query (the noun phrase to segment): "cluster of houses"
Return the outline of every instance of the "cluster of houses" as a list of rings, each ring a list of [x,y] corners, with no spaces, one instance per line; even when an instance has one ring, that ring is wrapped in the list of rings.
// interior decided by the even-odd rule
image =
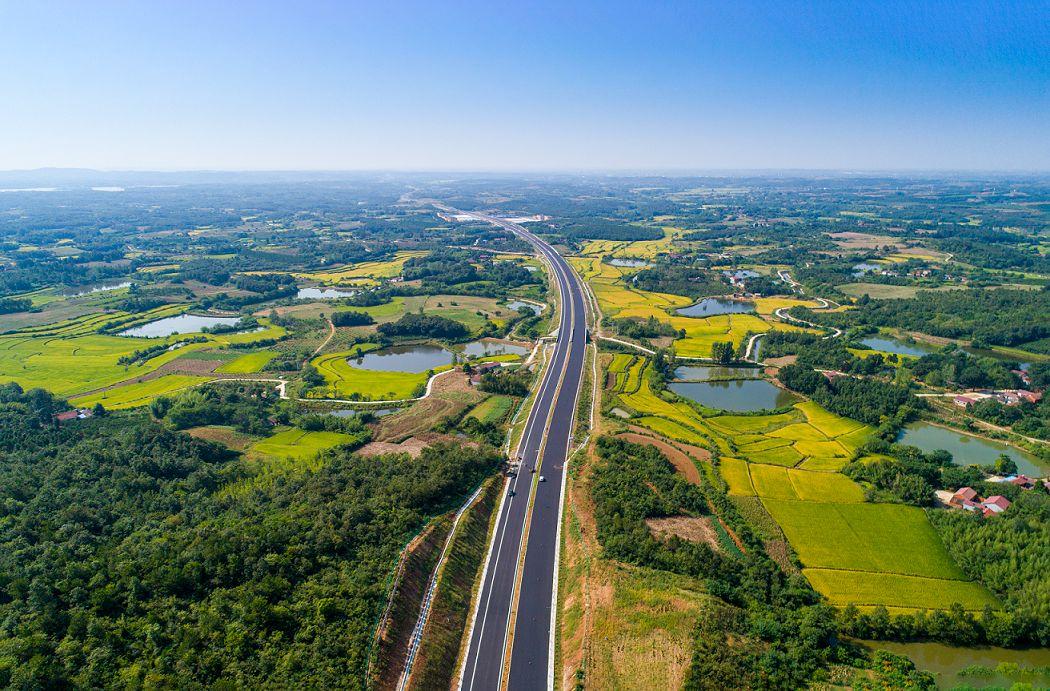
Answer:
[[[964,409],[972,404],[982,400],[993,399],[1006,406],[1016,406],[1023,402],[1038,403],[1042,398],[1042,392],[1020,389],[1014,390],[973,391],[955,395],[953,399],[954,404]]]
[[[994,516],[1005,511],[1011,506],[1012,502],[1003,495],[992,495],[982,499],[972,487],[962,487],[953,493],[943,490],[935,492],[939,501],[949,508],[981,513],[985,517]],[[986,481],[993,483],[1010,484],[1025,490],[1032,490],[1039,481],[1050,491],[1050,479],[1037,480],[1022,474],[1006,476],[991,475]]]
[[[983,516],[988,517],[1004,512],[1012,503],[1005,497],[1001,495],[993,495],[982,499],[972,487],[963,487],[950,495],[945,503],[948,507],[973,512],[980,512]]]

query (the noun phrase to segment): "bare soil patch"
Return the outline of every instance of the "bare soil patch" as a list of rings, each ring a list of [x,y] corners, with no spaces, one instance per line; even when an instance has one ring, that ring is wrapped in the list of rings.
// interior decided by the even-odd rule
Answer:
[[[710,517],[675,516],[671,517],[646,519],[646,524],[655,537],[662,539],[677,537],[695,543],[707,543],[714,551],[721,551],[721,546],[717,534],[712,526]]]
[[[228,427],[220,426],[207,426],[189,429],[185,431],[194,438],[215,442],[223,445],[232,450],[243,451],[255,442],[255,438]]]
[[[793,364],[797,361],[797,355],[788,355],[776,358],[768,358],[764,360],[765,364],[773,368],[778,368]]]

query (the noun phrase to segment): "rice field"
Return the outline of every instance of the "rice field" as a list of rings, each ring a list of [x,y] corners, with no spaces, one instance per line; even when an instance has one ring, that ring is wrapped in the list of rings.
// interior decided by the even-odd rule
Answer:
[[[100,402],[108,410],[122,410],[146,405],[159,396],[172,394],[201,384],[211,379],[207,377],[175,374],[171,374],[114,388],[84,396],[70,399],[70,404],[77,407],[90,407]]]
[[[481,423],[499,423],[505,420],[512,409],[514,405],[514,399],[508,396],[494,395],[487,398],[472,409],[467,416],[478,419]]]
[[[275,357],[276,353],[272,351],[259,351],[242,355],[233,360],[218,367],[216,371],[221,373],[242,374],[255,373],[261,371],[266,364]]]
[[[883,605],[900,609],[923,607],[947,607],[955,601],[972,610],[998,603],[982,585],[969,581],[950,556],[921,509],[907,505],[866,503],[863,487],[838,472],[873,432],[867,425],[833,414],[810,400],[795,404],[792,410],[772,415],[707,415],[690,405],[665,399],[650,389],[646,358],[619,353],[612,357],[606,384],[616,393],[618,406],[641,414],[630,421],[665,437],[722,451],[718,468],[732,496],[760,502],[803,563],[803,574],[831,604]]]
[[[166,363],[196,351],[281,337],[286,331],[260,318],[264,330],[235,334],[188,334],[152,339],[136,338],[99,334],[98,329],[108,323],[132,317],[124,313],[96,313],[53,324],[28,328],[0,336],[0,382],[14,381],[26,389],[40,387],[60,396],[70,396],[135,380],[156,370]],[[120,365],[119,360],[141,349],[167,344],[171,349],[136,364]],[[134,323],[143,323],[185,311],[182,306],[166,306],[134,316]],[[205,337],[205,342],[180,344],[191,337]]]

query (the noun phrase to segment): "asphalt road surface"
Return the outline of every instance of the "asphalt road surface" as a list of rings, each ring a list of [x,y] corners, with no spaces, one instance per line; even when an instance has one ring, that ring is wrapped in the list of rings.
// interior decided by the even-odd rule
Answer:
[[[584,295],[578,276],[557,252],[517,224],[483,214],[469,214],[519,234],[552,263],[562,306],[554,354],[544,374],[522,437],[519,472],[508,481],[485,567],[477,605],[471,622],[469,646],[461,674],[460,689],[490,691],[505,687],[516,691],[549,688],[553,685],[554,601],[558,559],[558,542],[565,465],[585,360],[587,337]],[[515,598],[522,553],[524,561]],[[510,665],[504,676],[508,648]]]

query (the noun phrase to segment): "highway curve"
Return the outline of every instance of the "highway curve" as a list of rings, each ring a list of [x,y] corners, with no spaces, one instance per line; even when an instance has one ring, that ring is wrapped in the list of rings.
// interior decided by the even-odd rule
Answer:
[[[483,573],[481,588],[469,630],[469,645],[460,676],[460,689],[491,691],[504,685],[511,690],[551,688],[553,681],[554,607],[558,562],[558,543],[564,487],[564,471],[584,365],[587,336],[585,299],[579,278],[559,253],[520,226],[496,217],[471,213],[475,219],[487,221],[518,234],[550,261],[559,291],[562,308],[554,354],[544,374],[520,443],[520,472],[508,480]],[[508,647],[510,666],[504,679]],[[525,560],[518,577],[522,554]],[[442,206],[447,211],[465,213]],[[527,527],[527,539],[521,544]]]

